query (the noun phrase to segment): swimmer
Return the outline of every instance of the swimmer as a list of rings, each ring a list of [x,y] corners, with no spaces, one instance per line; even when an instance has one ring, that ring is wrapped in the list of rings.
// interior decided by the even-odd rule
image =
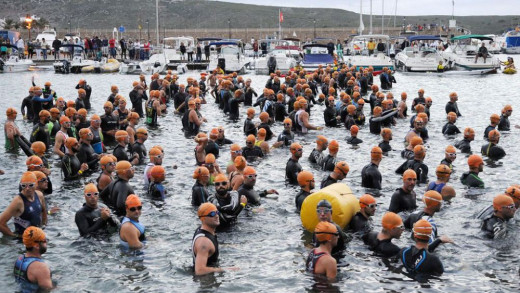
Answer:
[[[251,134],[255,136],[257,135],[257,125],[253,121],[255,114],[255,109],[253,108],[248,108],[247,111],[247,116],[244,122],[243,130],[245,135],[247,136]]]
[[[209,170],[209,174],[210,174],[208,185],[213,185],[213,180],[218,174],[223,173],[221,170],[219,165],[214,155],[212,154],[207,154],[205,160],[204,166]]]
[[[321,169],[324,171],[333,171],[336,165],[337,160],[337,156],[339,149],[339,143],[335,140],[331,140],[328,146],[328,148],[329,154],[325,157],[324,158],[322,162]]]
[[[414,146],[414,159],[405,161],[402,165],[397,168],[395,172],[398,174],[404,174],[405,171],[409,169],[414,170],[417,175],[417,183],[428,184],[428,168],[423,162],[426,155],[426,151],[425,147],[421,145]]]
[[[405,211],[411,211],[417,209],[416,200],[416,194],[414,188],[417,182],[417,175],[415,171],[411,169],[407,169],[403,174],[402,181],[403,179],[403,185],[394,192],[391,198],[390,205],[388,210],[391,212],[398,213]]]
[[[329,176],[324,179],[321,183],[320,188],[324,188],[330,185],[338,182],[342,180],[347,176],[349,171],[349,167],[347,163],[343,161],[341,161],[337,163],[334,169],[329,175]]]
[[[414,158],[414,154],[413,150],[416,145],[423,145],[424,143],[421,137],[417,136],[413,136],[410,140],[410,142],[406,147],[405,149],[401,151],[401,157],[406,159],[409,160],[413,159]]]
[[[23,243],[26,249],[26,252],[18,257],[14,265],[14,272],[15,280],[19,285],[21,292],[37,292],[41,289],[46,291],[51,290],[55,287],[51,278],[51,272],[49,266],[42,261],[42,256],[47,250],[47,239],[45,234],[42,229],[30,225],[23,234]]]
[[[235,162],[234,162],[236,170],[230,173],[228,177],[229,178],[230,186],[232,190],[237,190],[241,186],[244,181],[244,170],[247,166],[247,162],[243,156],[239,156],[235,158]]]
[[[499,160],[503,158],[506,154],[503,148],[497,145],[500,139],[500,134],[498,130],[494,129],[494,130],[490,131],[488,135],[488,144],[483,145],[481,149],[481,153],[489,158],[493,160]]]
[[[96,181],[98,190],[103,190],[113,181],[113,177],[112,174],[115,169],[116,161],[115,163],[111,156],[106,155],[101,158],[99,162],[102,171]]]
[[[109,226],[113,227],[117,227],[120,225],[119,220],[111,215],[111,211],[107,208],[98,206],[99,193],[97,187],[92,183],[88,183],[84,189],[84,196],[85,202],[82,208],[77,211],[75,215],[75,222],[78,228],[80,235],[84,237],[98,236],[109,233],[107,230]]]
[[[145,162],[146,157],[147,153],[146,147],[144,144],[148,138],[148,132],[145,128],[141,127],[136,130],[136,131],[135,135],[137,139],[135,141],[132,146],[132,153],[134,154],[138,154],[139,160],[139,164],[144,164]]]
[[[468,127],[469,128],[465,128],[464,133],[464,139],[454,144],[456,145],[453,145],[463,153],[467,153],[471,154],[471,147],[470,143],[474,140],[475,134],[474,130],[473,129]]]
[[[113,105],[110,101],[106,101],[103,107],[105,114],[101,116],[101,126],[104,142],[110,144],[115,142],[115,132],[119,129],[118,122],[118,117],[113,114]]]
[[[125,215],[125,201],[130,194],[135,194],[132,186],[127,182],[134,177],[134,167],[127,161],[118,161],[115,169],[117,174],[117,178],[113,181],[104,189],[100,193],[100,198],[119,216]]]
[[[258,158],[262,158],[264,155],[262,149],[258,146],[255,145],[256,141],[256,139],[253,135],[249,135],[246,139],[246,146],[242,148],[242,156],[244,156],[248,161],[252,161]]]
[[[121,161],[129,161],[134,165],[138,164],[139,162],[139,155],[135,152],[130,158],[128,155],[127,151],[127,147],[129,143],[129,136],[127,131],[122,130],[118,130],[116,133],[115,137],[118,144],[117,145],[114,149],[112,154],[116,157],[118,162]]]
[[[359,131],[359,127],[356,125],[352,125],[350,129],[351,136],[348,139],[347,137],[347,142],[348,144],[357,145],[363,142],[362,140],[357,137],[358,131]]]
[[[369,246],[369,249],[375,252],[375,253],[384,257],[393,257],[397,255],[401,249],[396,245],[391,242],[393,238],[399,239],[405,229],[401,217],[395,213],[391,212],[388,212],[383,215],[382,220],[382,228],[381,232],[372,231],[366,234],[363,238],[365,244]]]
[[[43,172],[46,176],[50,176],[51,172],[50,169],[46,168],[44,163],[42,159],[39,157],[35,155],[32,156],[27,158],[26,162],[27,170],[28,171],[39,171]],[[44,192],[44,194],[52,194],[53,190],[53,188],[52,183],[49,177],[47,177],[48,180],[47,185],[48,183],[48,187]],[[19,188],[19,192],[23,189]]]
[[[487,238],[495,239],[504,238],[507,233],[507,222],[512,218],[513,218],[516,211],[516,207],[513,199],[509,196],[505,194],[501,194],[496,196],[493,200],[493,207],[494,211],[492,216],[488,218],[483,220],[481,228]]]
[[[326,107],[323,113],[325,126],[330,127],[337,127],[338,121],[339,118],[340,120],[340,117],[337,111],[334,103],[335,101],[334,97],[330,96],[327,100]]]
[[[317,224],[314,233],[316,234],[316,238],[319,244],[319,247],[313,249],[309,254],[306,261],[306,270],[311,273],[324,276],[331,280],[336,279],[337,269],[337,261],[331,256],[332,250],[337,244],[339,238],[339,234],[335,225],[329,222],[321,222]]]
[[[297,179],[298,173],[302,171],[302,168],[298,161],[302,157],[303,153],[303,148],[300,144],[295,142],[290,145],[291,158],[288,160],[286,165],[285,172],[285,181],[292,185],[297,185],[298,183]]]
[[[209,137],[206,147],[205,145],[205,153],[207,154],[211,154],[215,156],[215,158],[218,158],[219,156],[219,151],[220,153],[219,147],[215,140],[217,139],[218,135],[218,129],[213,127],[208,135]]]
[[[428,186],[426,191],[433,190],[434,190],[442,194],[442,190],[448,185],[446,185],[450,178],[452,171],[447,165],[441,163],[441,164],[437,166],[436,170],[436,174],[437,180],[435,181],[430,182]]]
[[[125,203],[126,213],[122,220],[119,233],[120,239],[120,244],[123,248],[130,249],[140,249],[144,247],[146,239],[145,232],[145,227],[142,223],[138,222],[142,212],[142,204],[138,196],[134,194],[131,194],[126,198]]]
[[[277,143],[275,143],[276,147],[281,146],[290,146],[294,141],[294,135],[291,130],[292,128],[292,120],[286,117],[283,121],[284,130],[283,131],[278,137],[277,139]]]
[[[206,158],[206,153],[205,149],[208,143],[208,138],[206,134],[202,132],[201,132],[199,133],[198,133],[194,139],[194,140],[197,144],[194,150],[196,162],[197,167],[198,166],[202,166],[204,164],[205,156]]]
[[[317,217],[319,220],[319,222],[325,222],[333,224],[336,228],[335,232],[339,234],[338,240],[336,246],[333,247],[330,253],[336,260],[338,260],[343,257],[343,253],[346,248],[346,243],[350,241],[349,237],[348,237],[338,225],[333,222],[332,217],[333,212],[332,207],[329,201],[325,200],[321,200],[317,205],[316,209]],[[313,233],[313,243],[315,247],[319,247],[319,242],[317,238],[318,235],[315,233]]]
[[[424,88],[423,90],[422,88],[418,90],[418,97],[413,100],[412,105],[412,109],[415,109],[415,106],[419,104],[425,105],[426,101],[425,102],[424,92]]]
[[[149,162],[146,166],[143,173],[143,181],[146,188],[147,188],[151,177],[150,172],[150,171],[152,167],[158,165],[162,165],[164,155],[160,148],[159,149],[156,145],[150,149],[148,154],[149,158]],[[174,168],[175,170],[175,165]]]
[[[76,180],[83,176],[83,173],[89,169],[88,164],[79,162],[80,161],[76,155],[79,150],[79,142],[73,137],[68,137],[64,143],[67,150],[66,154],[64,156],[61,160],[61,169],[64,176],[64,180]]]
[[[93,138],[93,134],[89,128],[84,128],[79,131],[80,140],[81,144],[78,150],[77,157],[81,163],[87,163],[89,171],[95,171],[98,167],[99,160],[101,156],[96,153],[91,145]]]
[[[159,200],[164,201],[167,194],[167,191],[162,183],[165,179],[165,171],[164,167],[158,165],[151,168],[150,173],[151,177],[151,181],[148,187],[147,196],[155,200]]]
[[[135,112],[130,112],[127,117],[128,124],[127,124],[125,129],[122,130],[124,130],[128,133],[129,141],[129,152],[132,152],[132,148],[136,140],[136,126],[139,122],[139,114]]]
[[[218,174],[214,181],[216,191],[216,195],[212,195],[208,198],[208,202],[209,202],[216,206],[219,212],[220,221],[221,227],[225,228],[229,227],[236,222],[239,214],[243,210],[247,203],[247,199],[244,195],[240,196],[237,191],[229,191],[229,182],[227,178],[224,174]]]
[[[354,215],[349,224],[348,230],[361,236],[365,235],[373,229],[373,223],[372,218],[374,215],[377,208],[377,203],[374,197],[369,194],[363,194],[359,199],[360,210]]]
[[[273,134],[273,133],[269,125],[270,119],[270,115],[266,112],[261,112],[259,116],[260,122],[260,123],[257,128],[259,129],[257,130],[264,128],[266,131],[266,141],[270,140],[272,138]]]
[[[320,130],[324,128],[320,126],[315,126],[311,124],[310,123],[309,118],[310,120],[309,113],[304,110],[307,108],[307,100],[303,99],[299,101],[300,106],[300,110],[297,111],[295,115],[294,124],[296,132],[303,133],[307,133],[309,129],[310,130]]]
[[[455,123],[457,119],[457,116],[455,112],[449,112],[447,116],[448,122],[443,126],[442,131],[443,135],[449,135],[447,136],[454,135],[461,133],[457,126],[456,127]]]
[[[298,175],[297,180],[298,178],[298,183],[300,187],[300,191],[295,197],[296,210],[298,214],[299,213],[301,209],[302,204],[306,197],[310,195],[315,187],[315,181],[314,177],[312,173],[308,171],[301,171]]]
[[[196,180],[192,188],[192,193],[191,204],[194,206],[199,206],[204,203],[208,201],[208,199],[211,195],[207,187],[209,183],[210,173],[208,169],[204,166],[198,166],[195,170],[192,177]]]
[[[408,248],[403,248],[399,253],[401,261],[406,269],[410,273],[419,273],[433,275],[442,275],[444,271],[443,264],[437,256],[433,254],[429,250],[428,240],[429,240],[433,229],[432,225],[427,220],[421,219],[416,222],[413,227],[413,237],[415,241],[415,244]]]
[[[30,142],[32,143],[36,141],[40,141],[44,143],[47,149],[49,148],[50,144],[50,136],[47,125],[50,121],[50,112],[46,110],[41,110],[39,113],[39,121],[34,127],[32,130],[30,138]]]
[[[478,155],[470,155],[467,162],[469,167],[469,171],[463,173],[460,178],[461,183],[469,187],[480,188],[484,188],[484,183],[478,174],[483,171],[484,164],[482,158]]]
[[[221,126],[220,126],[216,129],[218,129],[218,133],[217,138],[215,142],[221,147],[228,144],[233,144],[233,141],[225,137],[225,129]]]
[[[233,171],[236,171],[236,169],[234,165],[234,160],[235,160],[237,156],[241,156],[242,155],[242,151],[241,147],[237,144],[232,144],[230,147],[230,154],[231,160],[227,163],[226,172],[228,174],[229,174]]]
[[[499,123],[497,127],[499,131],[509,131],[510,129],[510,125],[509,118],[511,115],[513,110],[511,105],[507,104],[502,110],[502,114],[501,114]]]
[[[373,147],[371,150],[371,160],[370,164],[364,166],[361,173],[362,181],[361,185],[365,188],[368,188],[380,190],[382,189],[381,183],[382,181],[382,177],[380,171],[378,170],[380,162],[381,162],[383,153],[381,147]]]
[[[381,131],[380,135],[381,135],[383,141],[379,143],[378,147],[379,146],[383,152],[385,154],[392,150],[392,148],[390,144],[390,141],[393,139],[392,134],[392,130],[389,128],[383,128]]]
[[[6,137],[5,142],[5,147],[6,151],[16,151],[19,147],[18,143],[16,139],[18,137],[23,137],[18,127],[15,122],[17,115],[16,109],[12,108],[8,108],[6,111],[7,120],[4,126],[4,132]]]
[[[258,192],[254,189],[255,183],[256,185],[257,175],[256,171],[253,167],[247,166],[243,172],[243,177],[244,179],[242,185],[238,188],[238,192],[242,197],[242,195],[246,196],[248,205],[255,206],[261,205],[260,198],[265,198],[269,194],[279,194],[275,189],[265,190]]]
[[[445,108],[446,114],[449,114],[450,112],[454,112],[458,118],[459,117],[462,116],[458,108],[457,102],[458,98],[458,94],[455,92],[451,92],[449,96],[450,100],[446,105]]]
[[[456,153],[456,149],[454,146],[450,145],[446,147],[445,152],[445,158],[439,163],[442,164],[443,164],[447,166],[452,170],[453,170],[453,165],[452,165],[455,160],[457,155]]]
[[[401,100],[398,104],[397,109],[398,107],[398,117],[401,118],[405,118],[409,116],[407,114],[408,108],[406,104],[407,94],[406,92],[402,92],[401,95]]]
[[[91,116],[90,122],[90,126],[89,128],[93,135],[93,138],[91,142],[92,147],[97,154],[101,154],[105,152],[106,152],[106,148],[103,142],[104,142],[104,138],[103,133],[101,127],[101,118],[96,114],[95,114]]]
[[[490,125],[486,127],[485,131],[484,132],[484,137],[487,141],[488,138],[488,135],[490,131],[495,130],[500,120],[500,116],[499,116],[496,114],[492,114],[490,117]]]
[[[324,156],[323,152],[328,146],[328,142],[327,138],[321,135],[318,135],[316,141],[316,147],[314,148],[309,156],[309,161],[314,164],[316,164],[321,167]]]

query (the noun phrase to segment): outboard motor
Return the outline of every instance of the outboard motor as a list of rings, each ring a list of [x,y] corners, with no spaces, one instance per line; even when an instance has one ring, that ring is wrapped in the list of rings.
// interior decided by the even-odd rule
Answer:
[[[155,62],[153,67],[156,68],[161,66],[160,62],[157,61]]]
[[[0,61],[0,71],[4,72],[2,71],[4,71],[4,66],[5,64],[3,60],[1,58]]]
[[[68,73],[66,74],[70,73],[71,63],[67,60],[65,59],[62,61],[63,65],[62,73]]]
[[[225,73],[226,69],[226,63],[225,58],[218,58],[218,65]]]
[[[269,69],[269,74],[273,73],[277,70],[276,69],[277,64],[275,56],[269,56],[267,63],[268,71]]]

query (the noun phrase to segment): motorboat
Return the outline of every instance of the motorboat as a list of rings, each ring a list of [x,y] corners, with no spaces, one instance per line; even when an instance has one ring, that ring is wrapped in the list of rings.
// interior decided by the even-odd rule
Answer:
[[[300,64],[306,71],[313,71],[317,69],[321,66],[324,67],[331,66],[335,66],[335,61],[333,57],[328,52],[327,45],[323,44],[307,44],[303,46],[303,58]]]
[[[216,48],[213,44],[213,46],[208,45],[211,43],[217,41],[221,41],[222,39],[223,38],[211,37],[207,37],[203,38],[197,38],[197,42],[200,43],[203,51],[204,56],[205,55],[206,49],[207,48],[208,48],[210,53],[209,56],[206,56],[204,57],[208,57],[208,61],[210,55],[216,54]]]
[[[415,35],[407,37],[411,46],[405,48],[395,56],[395,68],[402,71],[425,72],[437,71],[438,64],[444,60],[435,46],[436,42],[442,42],[441,37],[426,35]],[[433,42],[430,45],[426,42]]]
[[[104,56],[101,61],[96,61],[95,65],[87,66],[82,68],[82,73],[109,73],[118,72],[120,67],[120,63],[118,60],[114,59],[108,59]]]
[[[505,34],[505,44],[502,49],[502,53],[503,52],[507,54],[520,54],[520,30],[517,29],[510,31]]]
[[[33,61],[29,59],[23,59],[19,57],[17,53],[12,53],[6,61],[1,60],[0,65],[0,72],[8,73],[21,72],[28,71],[30,67],[34,65]],[[12,51],[18,52],[18,48],[11,44],[3,44],[0,46],[5,47],[12,48]]]
[[[120,71],[119,69],[120,74],[141,74],[142,72],[142,71],[138,62],[124,62],[120,64]]]
[[[480,42],[484,43],[489,53],[496,54],[500,53],[503,47],[505,47],[505,37],[499,36],[497,36],[493,34],[488,34],[484,35],[487,36],[493,39],[492,41],[488,40],[484,40]]]
[[[488,52],[488,55],[485,62],[484,58],[480,57],[475,60],[479,49],[478,45],[478,41],[488,40],[492,42],[493,38],[482,35],[462,35],[451,38],[452,45],[442,52],[441,55],[445,61],[445,68],[460,70],[490,70],[495,72],[500,66],[500,60]]]
[[[92,66],[96,65],[96,61],[83,58],[83,53],[84,49],[82,45],[69,44],[65,44],[60,46],[60,51],[63,47],[73,52],[73,57],[70,61],[66,59],[60,60],[53,63],[53,68],[54,66],[55,73],[81,73],[83,67]]]
[[[226,73],[235,72],[244,73],[246,66],[249,66],[250,61],[244,56],[243,51],[243,46],[240,40],[231,39],[229,40],[223,40],[209,43],[209,46],[216,46],[217,50],[217,55],[210,55],[210,61],[207,68],[208,71],[212,71],[219,67]]]
[[[358,36],[354,36],[351,42],[353,55],[346,58],[345,63],[350,67],[355,67],[355,69],[372,67],[374,76],[378,74],[385,68],[392,70],[395,68],[393,60],[388,55],[390,49],[389,42],[390,39],[388,35],[360,35]],[[377,43],[380,39],[385,45],[384,51],[377,51],[377,47],[370,56],[367,45],[371,39]]]
[[[55,40],[57,35],[56,31],[48,26],[45,26],[44,30],[40,33],[37,35],[36,40],[39,40],[37,41],[42,42],[42,39],[45,39],[46,43],[50,46],[54,40]]]
[[[168,62],[169,63],[164,52],[159,52],[161,53],[152,54],[148,60],[145,60],[139,63],[139,66],[141,70],[141,73],[148,75],[150,75],[156,73],[162,73],[166,72],[167,66]]]
[[[287,73],[298,64],[296,60],[291,53],[290,49],[284,46],[279,46],[274,49],[267,54],[267,56],[255,59],[254,62],[254,66],[255,74],[259,75],[272,73],[278,70],[283,74]]]
[[[177,61],[181,61],[180,47],[183,43],[186,47],[193,46],[194,54],[196,53],[195,41],[193,37],[189,36],[183,36],[179,37],[168,37],[163,39],[164,49],[164,53],[166,57],[170,62]],[[184,57],[185,60],[187,60],[187,53]]]

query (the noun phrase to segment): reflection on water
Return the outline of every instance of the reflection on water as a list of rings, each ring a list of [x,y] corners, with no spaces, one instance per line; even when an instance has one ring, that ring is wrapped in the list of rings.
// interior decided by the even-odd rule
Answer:
[[[195,143],[183,137],[180,118],[170,113],[160,120],[160,128],[150,132],[146,146],[159,144],[165,147],[168,197],[161,206],[144,197],[141,221],[147,228],[148,240],[144,255],[138,258],[121,254],[117,232],[104,240],[80,239],[73,216],[83,203],[83,183],[96,178],[97,174],[80,182],[63,183],[59,168],[54,160],[51,177],[55,191],[47,197],[50,204],[62,208],[59,213],[50,217],[46,232],[50,240],[48,252],[44,257],[59,284],[58,291],[123,292],[214,292],[300,292],[405,291],[459,292],[466,291],[518,291],[520,233],[517,221],[510,224],[511,232],[504,241],[483,240],[479,232],[480,221],[473,219],[478,211],[489,205],[495,195],[504,191],[507,186],[519,183],[520,165],[515,157],[519,141],[517,128],[503,135],[500,143],[509,155],[499,162],[485,161],[485,167],[481,177],[487,186],[484,190],[468,191],[459,182],[460,175],[467,170],[466,155],[459,154],[453,165],[455,169],[450,182],[456,189],[458,195],[435,216],[440,233],[450,236],[458,245],[444,245],[437,249],[446,271],[443,277],[417,282],[404,274],[399,262],[377,258],[356,238],[349,242],[339,270],[338,281],[330,285],[316,281],[304,271],[304,262],[309,250],[299,216],[295,213],[294,200],[297,189],[283,183],[285,164],[290,155],[287,148],[274,150],[264,159],[254,164],[258,174],[257,189],[275,189],[281,194],[275,199],[262,199],[264,211],[241,216],[237,226],[231,231],[219,234],[221,265],[225,267],[237,266],[241,270],[195,278],[192,273],[191,239],[198,222],[195,211],[190,204]],[[403,91],[408,92],[409,104],[421,87],[433,100],[425,163],[430,167],[429,180],[435,180],[434,169],[444,157],[445,146],[459,139],[447,140],[439,131],[445,123],[444,107],[450,92],[457,91],[459,98],[459,108],[463,115],[456,123],[459,128],[473,127],[477,135],[472,147],[475,152],[485,143],[482,135],[492,113],[499,113],[504,104],[512,104],[515,111],[510,119],[512,125],[520,124],[514,85],[520,84],[518,75],[496,75],[481,77],[460,76],[446,77],[414,75],[397,74],[393,92],[396,97]],[[80,78],[85,78],[92,87],[93,113],[103,113],[102,105],[108,96],[112,84],[118,85],[121,93],[127,97],[136,76],[109,75],[57,75],[51,72],[0,74],[1,114],[10,106],[18,108],[30,85],[31,76],[35,73],[37,85],[50,80],[58,94],[66,99],[75,99],[77,93],[74,87]],[[324,129],[320,134],[337,139],[340,145],[338,159],[347,161],[351,170],[345,181],[358,197],[366,191],[361,186],[361,168],[370,161],[370,148],[380,142],[380,138],[370,134],[366,126],[360,129],[358,136],[364,142],[354,149],[344,141],[350,135],[344,128]],[[383,178],[383,187],[374,221],[375,229],[380,229],[380,218],[389,205],[391,193],[401,185],[401,178],[393,171],[404,161],[400,156],[409,122],[401,119],[393,129],[394,139],[391,143],[394,150],[384,157],[380,167]],[[8,172],[0,178],[3,189],[0,210],[4,210],[16,192],[19,177],[24,168],[25,156],[5,153],[0,153],[0,168]],[[202,113],[210,121],[201,128],[207,131],[222,124],[226,129],[226,137],[245,146],[242,125],[246,108],[242,108],[239,123],[230,124],[209,97],[210,104],[203,106]],[[0,237],[0,267],[5,272],[0,277],[4,292],[13,292],[16,287],[11,273],[13,262],[23,247],[14,240]],[[306,159],[315,145],[317,131],[296,138],[305,150],[300,164],[315,175],[317,187],[328,174],[313,168]],[[139,195],[146,194],[141,179],[143,167],[139,166],[131,183]],[[322,106],[314,105],[310,123],[323,125]],[[268,77],[249,76],[256,91],[260,93]],[[229,145],[221,149],[220,166],[226,166],[229,159]],[[22,121],[20,114],[17,123],[23,133],[28,134],[33,126]],[[409,237],[403,237],[395,242],[402,248],[411,244]],[[279,123],[271,128],[276,136],[282,132],[283,127]],[[425,186],[415,188],[420,201]],[[188,76],[181,76],[182,84]]]

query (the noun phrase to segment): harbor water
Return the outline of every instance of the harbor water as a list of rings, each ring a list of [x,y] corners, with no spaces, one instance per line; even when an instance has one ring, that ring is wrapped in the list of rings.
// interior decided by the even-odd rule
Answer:
[[[157,205],[148,199],[142,183],[143,166],[138,166],[130,183],[143,200],[142,222],[147,228],[147,245],[140,256],[128,256],[121,251],[117,233],[102,241],[81,238],[74,220],[75,212],[83,205],[83,185],[97,177],[97,173],[78,182],[64,183],[56,158],[51,159],[54,192],[46,197],[49,206],[59,206],[61,211],[49,217],[45,231],[49,240],[45,261],[51,267],[53,278],[58,284],[56,292],[295,292],[324,290],[346,292],[519,292],[520,245],[519,220],[511,221],[507,238],[499,240],[486,240],[480,233],[480,221],[474,217],[480,210],[490,205],[494,196],[503,192],[509,185],[520,183],[520,163],[518,159],[520,131],[512,125],[520,124],[518,94],[520,75],[446,76],[395,73],[397,82],[391,92],[398,98],[401,92],[408,92],[408,107],[421,87],[433,102],[425,162],[429,168],[429,180],[435,180],[435,168],[444,157],[444,148],[462,138],[446,139],[440,130],[446,122],[445,106],[452,91],[458,92],[461,115],[456,124],[459,128],[472,127],[477,134],[471,148],[478,153],[484,143],[483,134],[492,113],[500,114],[503,105],[512,104],[511,131],[502,133],[500,144],[508,155],[498,162],[485,160],[484,172],[480,176],[486,184],[486,189],[468,191],[460,182],[459,177],[467,168],[466,155],[458,153],[450,183],[457,190],[457,196],[435,215],[440,235],[448,235],[456,244],[443,244],[436,251],[445,266],[445,273],[440,277],[418,282],[405,275],[399,261],[377,257],[357,238],[348,243],[336,282],[323,287],[305,272],[305,259],[310,249],[309,239],[295,210],[294,197],[299,188],[284,185],[285,165],[290,156],[288,148],[275,149],[265,158],[253,164],[258,174],[256,188],[260,190],[275,188],[279,193],[278,198],[262,199],[262,210],[249,216],[241,215],[238,223],[231,231],[217,234],[220,244],[220,265],[224,267],[238,267],[238,270],[202,277],[194,277],[191,249],[191,239],[196,228],[200,223],[191,204],[192,173],[195,168],[194,141],[184,137],[180,118],[169,107],[169,113],[159,120],[160,126],[150,132],[146,147],[161,144],[165,149],[166,185],[168,196],[163,205]],[[132,83],[138,76],[113,74],[59,75],[49,71],[0,74],[0,114],[10,107],[19,108],[34,75],[38,86],[49,80],[54,90],[67,100],[76,99],[77,92],[74,88],[80,78],[84,78],[92,88],[92,113],[103,114],[103,105],[110,93],[110,85],[118,85],[121,95],[128,97]],[[361,168],[370,162],[370,149],[381,141],[380,137],[369,133],[368,124],[360,128],[358,136],[364,142],[356,147],[346,144],[349,134],[344,127],[314,131],[295,139],[303,145],[302,167],[315,175],[317,187],[328,174],[311,166],[307,159],[315,144],[316,135],[321,134],[340,143],[338,158],[349,163],[350,172],[343,182],[350,186],[357,198],[364,193],[361,183]],[[381,218],[388,208],[391,195],[403,182],[394,171],[403,161],[399,153],[404,147],[404,137],[409,129],[409,120],[399,120],[393,131],[392,152],[383,158],[379,168],[383,176],[383,188],[374,220],[375,229],[379,231]],[[3,211],[17,193],[19,179],[25,168],[25,155],[21,152],[17,155],[0,151],[0,166],[6,173],[0,177],[0,210]],[[211,97],[207,97],[208,102],[201,111],[208,121],[202,128],[205,132],[216,126],[225,126],[226,137],[241,145],[246,145],[242,129],[246,108],[242,106],[240,122],[234,123],[225,118]],[[12,272],[15,259],[25,249],[21,243],[3,236],[0,240],[0,282],[4,293],[18,290]],[[323,125],[323,105],[314,105],[311,111],[311,124]],[[245,75],[258,93],[262,91],[268,76]],[[33,124],[25,122],[19,113],[16,122],[25,136],[29,136]],[[219,165],[225,167],[230,158],[229,145],[220,150]],[[395,243],[401,247],[412,245],[408,230]],[[416,186],[419,209],[423,207],[421,200],[426,186]],[[190,72],[180,77],[180,83],[185,83],[188,76],[199,78],[199,72]],[[271,128],[276,135],[282,132],[283,126],[279,122]]]

